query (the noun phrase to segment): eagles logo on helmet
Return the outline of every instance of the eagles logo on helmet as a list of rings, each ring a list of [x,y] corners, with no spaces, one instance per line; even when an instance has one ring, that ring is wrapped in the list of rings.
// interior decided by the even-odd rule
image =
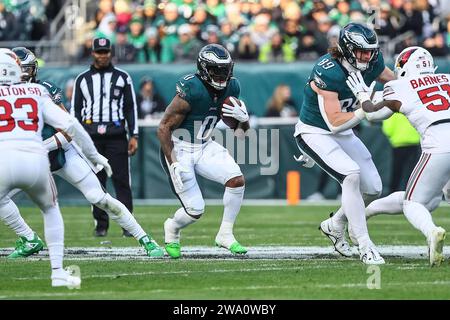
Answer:
[[[203,47],[198,54],[197,65],[197,72],[202,80],[215,89],[220,90],[225,89],[233,73],[234,64],[230,54],[223,46],[216,44],[210,44]]]
[[[340,30],[338,45],[338,49],[349,64],[358,70],[364,71],[370,68],[377,60],[379,52],[379,45],[376,33],[370,28],[358,23],[350,23]],[[370,51],[371,55],[369,61],[365,62],[358,59],[354,50]]]
[[[37,74],[38,68],[38,63],[36,57],[31,50],[24,47],[16,47],[11,50],[17,55],[21,62],[22,74],[22,80],[26,82],[35,82]]]

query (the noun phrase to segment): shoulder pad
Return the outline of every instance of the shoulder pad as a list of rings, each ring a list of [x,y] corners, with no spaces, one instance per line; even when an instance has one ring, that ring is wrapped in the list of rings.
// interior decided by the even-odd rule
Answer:
[[[241,91],[240,84],[240,83],[238,79],[234,77],[233,76],[230,80],[229,87],[230,85],[230,93],[231,95],[236,97],[239,98],[240,94],[240,89]]]
[[[311,77],[317,87],[323,90],[337,91],[339,85],[345,84],[345,75],[339,66],[335,65],[332,69],[324,69],[323,66],[318,66],[316,65],[313,70]]]
[[[40,84],[46,88],[49,92],[51,96],[54,103],[59,105],[62,101],[62,90],[53,83],[49,81],[40,81],[39,84]]]
[[[191,98],[195,95],[196,89],[196,79],[198,79],[194,76],[196,75],[190,74],[179,79],[176,83],[176,94],[189,102]]]

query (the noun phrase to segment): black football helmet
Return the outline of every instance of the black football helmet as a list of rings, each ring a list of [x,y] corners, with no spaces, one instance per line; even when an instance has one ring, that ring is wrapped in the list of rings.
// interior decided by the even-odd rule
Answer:
[[[338,48],[341,53],[348,63],[358,70],[363,71],[369,69],[370,66],[376,62],[379,52],[379,45],[377,36],[374,30],[368,27],[358,23],[350,23],[341,29],[339,37]],[[358,60],[355,54],[355,49],[369,51],[371,52],[370,60],[367,62],[362,62]]]
[[[233,73],[234,61],[233,63],[230,53],[223,46],[216,44],[208,44],[201,49],[198,55],[197,64],[197,72],[201,79],[217,90],[221,90],[226,87]]]
[[[16,47],[11,50],[17,55],[21,62],[22,74],[22,81],[29,82],[35,82],[37,74],[38,68],[38,63],[36,57],[32,51],[24,47]]]

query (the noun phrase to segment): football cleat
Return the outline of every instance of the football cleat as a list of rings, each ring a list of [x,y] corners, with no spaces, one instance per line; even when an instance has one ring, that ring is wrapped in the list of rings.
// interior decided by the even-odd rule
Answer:
[[[367,246],[367,247],[359,249],[360,253],[360,260],[364,263],[370,265],[378,265],[385,264],[385,261],[374,246]]]
[[[64,286],[70,289],[80,289],[81,282],[81,278],[79,276],[73,275],[67,270],[61,269],[57,269],[59,270],[53,270],[51,278],[52,282],[52,287],[64,287]]]
[[[237,241],[236,240],[233,235],[229,236],[223,236],[219,234],[216,236],[215,243],[217,247],[219,247],[227,249],[233,254],[237,255],[246,254],[248,250],[244,247]]]
[[[431,267],[436,266],[440,266],[444,259],[443,252],[443,246],[446,235],[446,231],[442,228],[440,227],[436,227],[432,232],[428,240],[429,256],[430,261],[430,265]]]
[[[34,237],[32,240],[28,240],[24,237],[21,236],[16,242],[16,246],[14,251],[6,258],[10,259],[15,259],[20,258],[27,257],[38,252],[43,249],[44,245],[44,243],[39,237],[36,233],[34,233]]]
[[[158,257],[162,257],[164,256],[164,252],[162,248],[158,245],[156,241],[152,239],[149,235],[146,235],[139,239],[139,242],[141,246],[145,249],[148,256],[153,258]]]
[[[344,230],[338,230],[333,227],[331,217],[321,222],[319,229],[332,243],[336,251],[340,254],[345,257],[351,257],[353,254],[350,246],[345,238],[345,234]]]
[[[168,243],[165,245],[165,249],[169,256],[174,259],[177,259],[181,257],[181,247],[179,243],[173,242],[172,243]]]

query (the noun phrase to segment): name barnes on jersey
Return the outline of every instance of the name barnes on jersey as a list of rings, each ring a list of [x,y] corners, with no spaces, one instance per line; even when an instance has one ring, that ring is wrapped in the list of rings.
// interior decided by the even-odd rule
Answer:
[[[27,95],[32,94],[41,96],[43,95],[41,91],[37,86],[29,87],[13,87],[1,86],[0,89],[0,96],[5,96],[16,95],[14,96]]]
[[[425,77],[410,80],[410,83],[413,89],[415,89],[419,87],[426,86],[433,84],[447,83],[449,81],[446,75],[444,74],[441,74],[437,75],[429,75]]]

